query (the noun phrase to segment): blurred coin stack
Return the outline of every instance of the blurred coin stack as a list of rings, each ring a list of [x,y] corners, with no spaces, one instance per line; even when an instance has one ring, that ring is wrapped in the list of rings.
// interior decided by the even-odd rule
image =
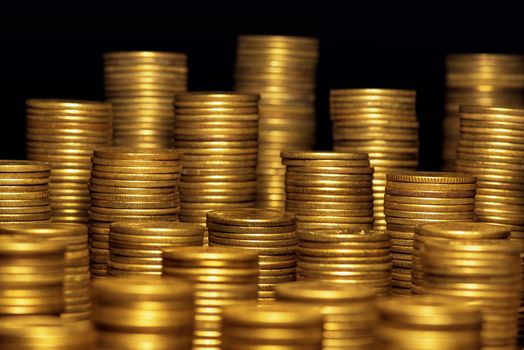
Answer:
[[[362,287],[311,281],[300,281],[283,284],[276,287],[277,301],[281,301],[307,305],[311,307],[319,307],[324,320],[323,333],[323,350],[340,350],[344,349],[361,350],[375,349],[374,329],[377,318],[374,293],[369,289]]]
[[[305,150],[314,148],[316,125],[315,105],[316,69],[318,58],[319,44],[317,38],[256,35],[241,35],[238,39],[235,73],[235,91],[261,94],[260,108],[259,141],[257,176],[257,206],[263,208],[284,209],[285,193],[284,185],[285,170],[280,161],[280,151],[285,150]]]
[[[89,192],[87,187],[89,180],[91,165],[91,157],[94,149],[98,147],[110,146],[112,141],[112,112],[110,103],[90,101],[47,99],[27,99],[26,131],[27,159],[50,162],[52,168],[49,189],[52,202],[52,216],[54,222],[81,223],[87,223],[89,206]]]
[[[104,60],[105,93],[108,101],[112,103],[114,112],[113,141],[114,146],[127,146],[145,148],[172,148],[173,136],[173,100],[175,93],[187,91],[187,57],[184,53],[165,52],[132,51],[105,53]]]
[[[201,225],[188,223],[172,222],[159,222],[118,222],[110,224],[109,241],[109,248],[110,252],[108,266],[108,275],[113,276],[136,275],[162,275],[162,250],[172,247],[181,246],[202,246],[204,229]]]
[[[258,253],[259,261],[259,286],[258,297],[259,303],[272,302],[275,297],[274,287],[279,283],[294,281],[296,277],[296,238],[297,220],[294,214],[278,210],[264,209],[234,209],[210,211],[207,215],[207,226],[209,233],[209,246],[228,246],[251,250]]]
[[[459,105],[508,106],[520,107],[524,106],[524,56],[519,55],[495,54],[454,54],[446,56],[446,102],[443,129],[443,170],[452,171],[456,155],[456,149],[460,133]]]
[[[120,221],[178,221],[179,205],[178,185],[181,167],[180,160],[183,154],[173,149],[145,149],[121,147],[107,147],[95,150],[92,160],[93,165],[89,185],[91,202],[90,215],[90,248],[91,270],[92,276],[106,276],[109,253],[109,229],[110,223]]]
[[[195,299],[195,331],[193,341],[193,349],[219,350],[224,349],[221,345],[221,332],[222,310],[224,306],[233,305],[243,301],[256,303],[258,270],[257,259],[257,254],[242,249],[215,247],[181,247],[163,250],[163,275],[184,279],[193,283]]]
[[[391,278],[392,258],[390,252],[391,245],[389,236],[381,232],[345,230],[320,230],[316,231],[298,231],[297,266],[297,280],[314,280],[334,283],[360,285],[370,288],[376,295],[388,295],[391,290]]]
[[[393,258],[392,285],[392,294],[411,294],[411,281],[413,261],[413,240],[416,226],[420,224],[455,221],[465,222],[470,221],[475,221],[474,200],[476,185],[476,180],[474,176],[456,173],[436,172],[396,172],[387,174],[387,181],[384,208],[386,217],[387,229],[386,233],[390,235],[392,239],[391,249]]]
[[[297,215],[299,229],[309,230],[326,229],[371,229],[373,222],[373,191],[372,187],[373,169],[369,165],[368,155],[363,153],[285,151],[281,152],[282,162],[286,167],[285,185],[286,189],[286,210]]]
[[[415,91],[407,90],[372,89],[343,89],[330,91],[330,111],[333,124],[334,150],[342,152],[361,152],[368,153],[371,165],[374,169],[373,180],[374,204],[374,229],[384,230],[386,226],[384,212],[384,195],[386,183],[386,172],[412,170],[416,170],[418,163],[418,125],[416,111]]]
[[[93,284],[93,294],[94,310],[93,321],[97,335],[97,349],[111,350],[134,349],[164,350],[169,349],[191,349],[194,313],[193,289],[190,284],[180,280],[173,280],[165,278],[141,276],[140,278],[116,278],[96,280]]]

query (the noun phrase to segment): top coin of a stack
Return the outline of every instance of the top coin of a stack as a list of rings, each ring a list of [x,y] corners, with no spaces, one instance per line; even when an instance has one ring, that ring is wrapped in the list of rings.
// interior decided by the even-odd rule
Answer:
[[[477,239],[498,239],[510,237],[510,233],[509,229],[503,226],[499,225],[475,222],[462,222],[458,223],[454,222],[444,222],[440,223],[426,224],[417,226],[416,233],[423,236],[433,237],[448,238]]]
[[[28,108],[34,108],[36,112],[38,109],[47,110],[61,110],[68,113],[75,114],[75,112],[80,113],[83,111],[95,112],[100,111],[105,112],[111,110],[111,105],[107,103],[103,102],[98,102],[79,100],[46,99],[28,99],[26,102]]]
[[[467,174],[454,173],[446,172],[435,172],[413,171],[412,172],[406,171],[401,172],[397,172],[387,173],[386,177],[388,181],[412,183],[444,184],[468,184],[475,183],[476,179],[475,177]]]
[[[296,224],[296,218],[294,214],[282,211],[274,210],[269,210],[251,209],[239,209],[217,210],[211,211],[207,213],[207,220],[219,224],[237,226],[258,226],[267,227],[291,225]]]
[[[153,61],[156,63],[175,61],[186,62],[187,58],[185,54],[173,52],[166,52],[144,51],[119,51],[115,52],[109,52],[104,54],[104,60],[111,61],[115,60],[115,63],[121,62],[125,62],[126,60],[147,61]]]
[[[497,120],[505,119],[510,122],[516,119],[510,117],[517,117],[516,121],[522,120],[518,117],[524,117],[524,110],[519,108],[503,107],[480,106],[466,105],[460,105],[460,112],[469,115],[465,118],[493,121],[493,117]]]
[[[36,161],[16,160],[0,160],[0,173],[22,173],[45,172],[51,172],[51,167],[49,163]]]
[[[201,103],[220,102],[243,103],[249,103],[256,104],[259,98],[259,96],[255,94],[250,94],[230,92],[189,92],[187,93],[177,93],[175,97],[175,102],[197,102]]]
[[[125,147],[102,147],[104,148],[99,148],[94,151],[94,157],[109,159],[124,160],[140,160],[147,161],[145,160],[158,161],[168,161],[181,160],[183,153],[174,149],[148,149]]]
[[[334,152],[318,152],[296,151],[283,151],[281,154],[282,164],[289,166],[314,167],[369,167],[369,156],[365,153],[356,153]]]

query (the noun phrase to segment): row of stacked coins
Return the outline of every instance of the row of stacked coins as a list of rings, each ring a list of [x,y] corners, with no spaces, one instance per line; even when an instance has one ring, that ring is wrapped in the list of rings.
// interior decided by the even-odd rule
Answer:
[[[178,221],[179,207],[179,197],[177,187],[181,171],[180,161],[182,154],[172,149],[144,149],[120,147],[109,147],[95,150],[92,160],[93,166],[89,187],[91,200],[90,217],[90,244],[91,272],[93,276],[107,276],[107,264],[109,256],[109,223],[120,221]]]
[[[286,210],[297,215],[299,229],[311,230],[324,229],[371,229],[373,222],[373,191],[372,187],[373,169],[369,165],[368,155],[363,153],[285,151],[281,155],[283,164],[286,165]]]
[[[281,211],[266,209],[239,209],[231,210],[210,211],[207,215],[207,226],[209,233],[209,246],[228,246],[251,250],[257,252],[259,257],[259,285],[258,298],[259,302],[272,302],[275,297],[274,287],[279,283],[294,281],[296,277],[296,224],[297,220],[294,214]]]
[[[456,173],[432,172],[398,172],[387,174],[387,180],[385,202],[385,212],[387,224],[387,232],[392,238],[392,249],[393,261],[392,282],[394,294],[411,294],[411,289],[413,239],[416,226],[420,224],[449,221],[475,221],[474,200],[476,185],[476,180],[474,176]]]
[[[256,302],[258,270],[256,253],[240,249],[212,247],[180,247],[163,250],[163,275],[184,279],[193,283],[195,299],[195,329],[193,341],[193,349],[221,350],[221,330],[222,310],[224,306],[231,305],[244,301]]]
[[[172,148],[173,136],[173,95],[187,90],[187,58],[185,54],[172,52],[112,52],[104,55],[104,69],[105,93],[108,100],[112,103],[114,111],[114,120],[113,141],[115,146],[126,146],[146,148]]]
[[[89,199],[88,183],[90,174],[92,153],[95,148],[112,145],[112,115],[111,104],[102,102],[88,101],[43,99],[27,99],[26,130],[27,158],[31,160],[45,161],[51,164],[50,192],[52,203],[52,210],[53,222],[85,223],[88,221]]]
[[[334,150],[339,151],[368,153],[371,165],[374,169],[373,181],[374,203],[374,228],[384,230],[386,225],[383,211],[384,197],[386,182],[386,172],[401,170],[415,170],[418,165],[418,125],[415,107],[415,91],[407,90],[372,89],[344,89],[342,90],[332,90],[330,94],[330,111],[333,124]]]
[[[277,36],[243,35],[238,38],[237,55],[235,70],[235,91],[261,94],[260,106],[259,159],[257,170],[257,206],[263,208],[283,209],[285,197],[284,185],[285,169],[280,163],[280,151],[285,150],[297,150],[312,149],[314,145],[316,126],[315,105],[316,66],[318,59],[318,40],[314,38]]]

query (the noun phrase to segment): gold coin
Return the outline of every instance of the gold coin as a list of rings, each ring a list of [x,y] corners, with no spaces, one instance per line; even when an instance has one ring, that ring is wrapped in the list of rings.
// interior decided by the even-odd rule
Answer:
[[[287,233],[296,231],[296,220],[294,214],[283,212],[278,212],[284,214],[278,217],[271,219],[268,215],[267,219],[270,223],[273,220],[290,219],[293,223],[282,223],[282,225],[274,226],[253,226],[253,222],[251,225],[225,224],[220,224],[213,221],[208,217],[207,228],[212,231],[216,231],[234,233],[273,234],[271,233]],[[233,217],[232,221],[236,222],[238,219]],[[225,221],[229,221],[229,217],[226,217]],[[261,218],[261,220],[266,220],[265,218]]]
[[[245,226],[254,226],[258,227],[263,226],[267,226],[271,227],[278,226],[293,225],[296,221],[294,214],[290,213],[274,211],[275,210],[245,209],[242,210],[239,209],[235,210],[217,210],[209,212],[207,215],[208,220],[212,222],[224,225]]]
[[[475,196],[475,190],[455,190],[451,191],[441,190],[437,190],[433,191],[429,190],[407,190],[402,189],[392,188],[388,186],[385,191],[386,194],[395,196],[418,197],[446,198],[469,198]]]

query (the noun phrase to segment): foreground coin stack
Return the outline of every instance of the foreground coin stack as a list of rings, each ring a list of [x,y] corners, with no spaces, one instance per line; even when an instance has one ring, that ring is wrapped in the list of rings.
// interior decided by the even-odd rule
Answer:
[[[311,230],[322,229],[371,229],[373,222],[373,191],[372,187],[373,169],[369,165],[368,155],[364,153],[324,152],[283,151],[281,154],[282,162],[286,167],[286,210],[297,215],[299,229]]]
[[[113,52],[104,54],[104,69],[105,93],[108,100],[112,103],[114,112],[113,142],[114,146],[126,146],[146,148],[172,148],[173,136],[173,108],[172,104],[175,93],[187,91],[187,58],[184,53],[164,52],[130,51],[132,52]]]
[[[116,278],[97,280],[93,282],[93,297],[94,307],[93,322],[97,332],[97,349],[111,350],[132,349],[148,349],[152,350],[177,349],[191,350],[194,314],[193,289],[191,285],[182,280],[154,277],[141,276],[140,278]]]
[[[469,350],[492,349],[488,347],[483,347],[481,337],[482,315],[478,308],[461,304],[448,298],[443,298],[427,296],[414,296],[410,298],[404,298],[398,297],[380,301],[377,303],[379,319],[376,329],[377,349],[382,350],[432,350],[436,349],[443,350]]]
[[[163,276],[180,278],[192,282],[195,292],[195,331],[193,341],[193,349],[217,350],[224,349],[221,345],[221,333],[222,307],[250,301],[256,304],[258,269],[257,254],[242,249],[213,247],[184,247],[182,248],[171,248],[163,251]]]
[[[391,290],[391,280],[392,258],[390,252],[391,245],[389,236],[381,232],[344,230],[320,230],[316,231],[298,231],[297,266],[297,280],[314,280],[334,283],[360,285],[369,288],[377,295],[388,295]]]
[[[109,241],[109,248],[110,252],[108,264],[108,275],[113,276],[136,275],[162,275],[162,250],[172,247],[183,246],[203,246],[203,241],[204,227],[197,224],[174,222],[159,222],[118,222],[110,224]]]
[[[459,105],[492,106],[509,106],[520,107],[524,106],[524,56],[519,55],[495,54],[454,54],[446,56],[446,99],[445,114],[443,126],[443,170],[452,171],[454,166],[457,143],[459,139],[460,128]]]
[[[374,293],[369,289],[363,287],[311,281],[300,281],[283,284],[276,287],[277,301],[297,303],[319,308],[324,320],[323,333],[323,350],[340,350],[344,349],[361,350],[373,349],[375,344],[374,329],[377,318]]]
[[[87,187],[90,175],[92,151],[97,147],[110,146],[112,141],[112,112],[110,103],[89,101],[44,99],[27,99],[26,131],[27,158],[31,160],[45,161],[50,163],[52,168],[49,189],[52,202],[52,216],[54,222],[81,223],[87,223],[89,206],[89,192]]]
[[[274,287],[279,283],[294,281],[296,277],[296,224],[297,220],[294,214],[282,211],[267,209],[234,209],[210,211],[207,215],[207,226],[209,233],[209,246],[228,246],[251,250],[258,253],[259,261],[259,286],[258,297],[259,303],[272,302],[275,297]]]
[[[179,207],[179,198],[177,186],[179,181],[181,168],[180,163],[182,153],[172,149],[145,149],[121,147],[108,147],[95,150],[92,160],[93,166],[89,186],[91,202],[90,215],[90,248],[91,270],[92,276],[106,276],[109,253],[109,223],[120,221],[178,221]]]
[[[235,91],[260,94],[259,159],[257,170],[257,206],[263,208],[284,209],[285,193],[284,187],[285,169],[280,162],[280,151],[285,150],[303,150],[312,149],[314,145],[316,126],[315,105],[316,68],[318,59],[319,41],[314,38],[281,36],[243,35],[238,38],[237,55],[235,70]]]
[[[306,305],[298,305],[294,303],[277,302],[271,305],[244,304],[225,308],[223,315],[222,330],[222,350],[249,350],[264,349],[295,350],[322,350],[322,332],[323,320],[320,312]]]
[[[416,226],[420,224],[441,222],[458,221],[462,222],[475,220],[474,205],[474,200],[476,185],[476,180],[474,176],[456,173],[436,172],[398,172],[387,174],[386,194],[384,203],[387,226],[387,233],[392,237],[392,244],[391,248],[393,259],[392,283],[393,287],[392,294],[411,294],[411,288],[413,240]]]
[[[374,203],[374,228],[378,230],[384,230],[386,225],[383,211],[384,197],[386,182],[386,172],[416,170],[418,163],[418,125],[415,107],[415,91],[406,90],[372,89],[344,89],[330,91],[330,111],[333,124],[334,150],[342,152],[361,152],[368,153],[371,165],[374,169],[373,181]]]

